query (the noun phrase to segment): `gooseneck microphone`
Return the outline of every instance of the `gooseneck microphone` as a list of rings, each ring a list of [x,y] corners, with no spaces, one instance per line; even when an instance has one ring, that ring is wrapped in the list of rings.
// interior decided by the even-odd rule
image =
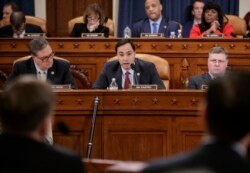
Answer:
[[[137,76],[137,73],[135,68],[135,64],[131,64],[130,66],[131,68],[134,72],[135,84],[138,85],[139,83]]]
[[[95,129],[96,115],[99,103],[99,99],[97,96],[94,101],[94,106],[92,118],[91,131],[90,129],[89,141],[87,147],[86,158],[88,158],[89,160],[90,157],[93,144],[94,131]]]

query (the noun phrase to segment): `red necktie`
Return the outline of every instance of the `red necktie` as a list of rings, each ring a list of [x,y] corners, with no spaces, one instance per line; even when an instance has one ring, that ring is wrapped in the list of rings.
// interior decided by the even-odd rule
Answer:
[[[124,85],[124,89],[128,89],[130,87],[131,83],[129,78],[130,72],[127,71],[125,74],[125,80]]]

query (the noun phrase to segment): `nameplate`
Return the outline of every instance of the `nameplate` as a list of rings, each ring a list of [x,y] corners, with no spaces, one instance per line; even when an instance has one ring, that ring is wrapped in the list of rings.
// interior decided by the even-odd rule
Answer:
[[[139,84],[141,85],[132,85],[131,88],[132,89],[138,90],[136,89],[141,90],[157,90],[158,88],[159,87],[155,84],[149,85],[147,84],[143,85]]]
[[[143,38],[163,38],[164,37],[163,33],[153,33],[155,34],[149,33],[141,33],[140,37]]]
[[[208,85],[204,84],[201,85],[201,90],[207,90],[208,89]]]
[[[204,33],[203,38],[224,38],[224,34],[205,34]]]
[[[40,37],[45,37],[46,36],[45,33],[25,33],[24,36],[25,37],[31,38]]]
[[[84,38],[91,38],[104,37],[104,33],[82,33],[81,37]]]
[[[71,89],[71,85],[70,84],[66,84],[64,85],[51,85],[51,88],[57,90],[63,90],[61,89],[66,90],[67,90]]]

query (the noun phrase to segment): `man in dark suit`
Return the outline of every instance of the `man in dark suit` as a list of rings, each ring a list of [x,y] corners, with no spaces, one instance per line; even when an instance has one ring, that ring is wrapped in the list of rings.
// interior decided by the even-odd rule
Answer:
[[[30,24],[26,24],[26,19],[24,14],[22,13],[24,12],[17,11],[15,12],[13,12],[10,17],[10,25],[5,26],[1,28],[0,29],[0,37],[15,38],[23,38],[26,32],[27,33],[43,33],[43,32],[40,26]]]
[[[70,64],[64,60],[56,59],[54,57],[54,52],[53,52],[51,47],[47,41],[47,40],[42,37],[39,37],[34,39],[30,41],[29,46],[29,50],[31,54],[31,57],[25,60],[17,61],[14,65],[12,71],[7,80],[5,84],[6,87],[10,82],[11,81],[15,79],[19,76],[26,74],[31,74],[35,76],[39,80],[45,81],[49,81],[53,84],[55,85],[66,84],[70,84],[73,89],[77,88],[77,86],[75,82],[73,77],[70,72]],[[52,144],[53,143],[53,139],[52,130],[50,126],[49,132],[45,138],[45,142]]]
[[[185,38],[189,38],[189,35],[191,30],[193,26],[193,25],[198,24],[202,23],[201,22],[201,18],[203,10],[203,8],[205,4],[203,0],[194,0],[192,6],[192,10],[193,20],[189,21],[187,21],[187,22],[183,24],[183,37]]]
[[[160,0],[146,0],[145,3],[145,9],[147,16],[147,18],[141,20],[134,24],[133,23],[132,30],[132,37],[140,37],[141,33],[163,33],[165,37],[169,37],[170,36],[170,32],[175,32],[176,36],[177,35],[179,27],[180,27],[178,23],[173,21],[170,21],[167,17],[163,17],[162,14],[162,6],[160,2]]]
[[[225,73],[227,68],[228,62],[228,56],[227,52],[224,48],[220,47],[214,47],[210,50],[208,60],[208,72],[200,75],[196,75],[189,78],[188,87],[190,89],[206,89],[210,81],[220,76],[223,76]]]
[[[58,147],[53,147],[42,142],[47,132],[48,126],[50,126],[51,119],[53,119],[53,111],[55,103],[55,96],[50,86],[46,83],[35,79],[34,76],[25,75],[20,77],[16,80],[9,84],[3,93],[1,93],[0,102],[0,119],[2,127],[2,133],[0,136],[0,151],[1,155],[0,160],[0,170],[4,173],[10,172],[29,173],[84,173],[83,166],[81,159],[77,156],[69,151]]]
[[[98,78],[95,82],[92,87],[96,89],[107,89],[109,86],[112,80],[112,78],[115,78],[119,89],[127,89],[127,81],[129,81],[129,85],[138,84],[156,84],[158,85],[158,89],[165,89],[165,87],[163,83],[158,74],[154,64],[152,63],[141,60],[135,58],[135,45],[131,41],[127,39],[124,39],[119,41],[116,45],[116,51],[118,59],[119,60],[116,60],[110,61],[106,63],[103,70]],[[131,68],[131,64],[134,65],[134,69]]]
[[[250,128],[249,124],[250,118],[246,113],[249,112],[250,102],[250,73],[245,71],[246,72],[229,72],[223,76],[211,81],[206,94],[206,104],[202,113],[203,118],[206,129],[206,135],[203,140],[203,142],[196,150],[168,158],[168,159],[156,161],[144,169],[143,173],[158,173],[181,172],[187,170],[194,170],[198,169],[203,170],[208,170],[214,173],[243,173],[250,172],[250,162],[245,158],[247,153],[247,149],[249,145]]]
[[[48,80],[53,84],[57,85],[58,84],[70,84],[72,88],[77,88],[76,84],[73,77],[70,72],[70,64],[67,62],[54,57],[54,53],[51,47],[46,39],[42,37],[39,37],[34,39],[30,41],[29,46],[29,50],[31,54],[31,57],[27,59],[22,61],[18,61],[14,64],[13,69],[10,75],[7,80],[7,83],[15,78],[20,75],[27,74],[31,74],[35,75],[38,79],[44,80]]]

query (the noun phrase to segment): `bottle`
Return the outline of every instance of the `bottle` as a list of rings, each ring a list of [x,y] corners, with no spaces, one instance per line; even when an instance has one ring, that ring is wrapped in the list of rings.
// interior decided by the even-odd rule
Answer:
[[[175,32],[173,31],[171,32],[170,33],[170,38],[176,38]]]
[[[118,90],[118,86],[116,82],[116,79],[114,78],[113,77],[109,87],[109,90]]]
[[[177,38],[183,38],[182,35],[182,30],[180,29],[179,28]]]
[[[131,30],[127,25],[124,30],[124,34],[123,32],[124,35],[124,38],[131,38]]]

